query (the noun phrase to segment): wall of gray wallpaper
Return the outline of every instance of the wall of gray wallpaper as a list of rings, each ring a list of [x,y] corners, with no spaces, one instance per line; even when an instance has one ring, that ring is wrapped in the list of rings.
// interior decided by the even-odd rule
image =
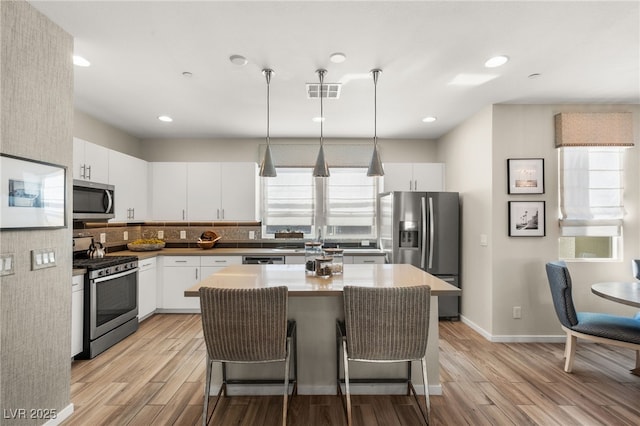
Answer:
[[[16,274],[2,277],[0,284],[0,405],[4,414],[0,420],[0,424],[44,424],[54,414],[70,406],[70,326],[71,304],[71,243],[70,200],[67,198],[67,229],[6,231],[0,232],[0,253],[14,253]],[[67,195],[71,185],[73,108],[73,68],[71,60],[73,51],[73,38],[25,2],[19,1],[0,1],[1,54],[0,91],[1,104],[0,149],[3,153],[61,165],[69,168],[66,181]],[[54,248],[59,266],[35,271],[31,270],[30,251],[39,248]]]

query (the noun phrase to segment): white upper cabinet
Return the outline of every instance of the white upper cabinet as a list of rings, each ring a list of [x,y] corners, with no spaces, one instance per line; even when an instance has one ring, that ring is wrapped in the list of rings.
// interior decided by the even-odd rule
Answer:
[[[258,185],[256,163],[247,162],[235,163],[195,162],[191,163],[150,163],[151,195],[151,213],[154,220],[179,220],[202,221],[225,220],[233,221],[256,220]]]
[[[384,169],[385,173],[384,180],[384,192],[397,191],[445,191],[445,167],[444,163],[384,163]]]
[[[187,163],[179,162],[154,162],[149,163],[150,195],[151,218],[155,220],[186,220],[187,196]]]
[[[256,163],[247,162],[235,163],[221,163],[220,187],[221,201],[221,215],[220,220],[247,220],[252,221],[258,218],[257,210],[258,202],[258,171]]]
[[[189,220],[217,220],[221,219],[220,212],[222,208],[221,204],[220,163],[202,162],[204,163],[188,163],[187,168],[187,214]]]
[[[78,138],[73,138],[73,179],[87,180],[100,183],[107,183],[109,171],[108,168],[108,155],[109,149],[105,147],[88,142]]]
[[[137,221],[141,221],[147,219],[148,188],[148,166],[146,161],[121,153],[117,151],[109,150],[109,184],[115,185],[115,216],[114,221],[122,221],[126,222]]]
[[[247,220],[256,220],[257,190],[257,163],[243,162],[232,162],[218,163],[206,162],[204,163],[187,163],[187,219],[192,220],[230,220],[234,221]]]

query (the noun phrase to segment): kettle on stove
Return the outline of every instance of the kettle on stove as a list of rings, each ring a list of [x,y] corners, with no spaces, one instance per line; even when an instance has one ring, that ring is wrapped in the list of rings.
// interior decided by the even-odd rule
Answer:
[[[95,242],[94,242],[93,238],[92,241],[89,247],[89,249],[87,253],[89,258],[93,259],[96,258],[100,258],[104,257],[105,253],[104,247],[102,243],[100,242]]]

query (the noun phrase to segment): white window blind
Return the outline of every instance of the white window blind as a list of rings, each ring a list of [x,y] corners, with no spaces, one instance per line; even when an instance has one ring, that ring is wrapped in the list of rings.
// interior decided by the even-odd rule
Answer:
[[[366,175],[366,171],[361,168],[333,168],[331,172],[331,177],[327,179],[326,200],[326,225],[333,226],[365,226],[372,227],[375,223],[376,196],[377,192],[376,179]]]
[[[623,196],[623,178],[624,148],[612,147],[565,147],[560,149],[560,198],[561,218],[560,223],[563,236],[617,236],[621,235],[622,220],[624,215]]]
[[[315,188],[311,168],[278,168],[276,177],[263,178],[263,223],[267,226],[276,226],[281,225],[291,227],[293,231],[296,226],[313,226],[314,212]]]

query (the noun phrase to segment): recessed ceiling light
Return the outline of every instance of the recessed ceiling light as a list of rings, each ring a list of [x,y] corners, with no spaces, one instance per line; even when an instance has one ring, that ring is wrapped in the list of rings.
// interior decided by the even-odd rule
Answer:
[[[448,83],[449,85],[464,86],[475,86],[483,84],[498,77],[498,74],[466,74],[462,73],[464,74],[459,74],[452,80]]]
[[[423,122],[427,123],[431,123],[436,121],[437,119],[437,117],[433,116],[427,116],[422,119]]]
[[[238,66],[243,66],[247,64],[248,62],[246,58],[244,56],[240,55],[231,55],[229,58],[230,62]]]
[[[318,122],[316,123],[322,122],[326,119],[323,117],[313,117],[312,120],[314,122]]]
[[[500,56],[496,56],[491,58],[486,61],[484,65],[488,68],[492,68],[499,67],[507,63],[509,59],[507,56],[501,55]]]
[[[172,122],[173,120],[170,116],[164,115],[160,115],[162,116],[158,116],[158,120],[165,122]]]
[[[182,73],[183,77],[187,78],[191,78],[192,77],[192,73],[187,71],[183,72]]]
[[[529,79],[535,79],[541,76],[541,74],[539,73],[533,73],[528,76]]]
[[[345,54],[340,52],[337,52],[330,55],[330,61],[334,63],[341,63],[345,61],[346,60],[346,56]]]
[[[88,67],[90,66],[90,62],[86,59],[80,56],[76,55],[74,55],[73,58],[73,64],[77,66],[84,67]]]

